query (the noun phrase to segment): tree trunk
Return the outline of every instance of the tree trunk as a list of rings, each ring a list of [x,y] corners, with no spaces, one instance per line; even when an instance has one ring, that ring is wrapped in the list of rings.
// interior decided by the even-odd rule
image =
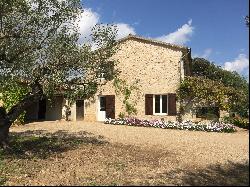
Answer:
[[[0,147],[3,147],[5,149],[9,147],[8,145],[9,143],[8,138],[9,140],[9,125],[5,125],[7,126],[0,126]]]
[[[7,124],[6,119],[6,110],[2,107],[0,107],[0,147],[7,148],[8,142],[9,127],[9,124]]]
[[[43,96],[43,92],[40,84],[36,81],[31,87],[32,88],[32,92],[30,92],[18,103],[12,107],[8,113],[6,113],[5,109],[1,107],[0,108],[0,147],[6,148],[8,147],[9,129],[13,123],[19,116],[22,112],[23,112],[35,102],[39,101]]]

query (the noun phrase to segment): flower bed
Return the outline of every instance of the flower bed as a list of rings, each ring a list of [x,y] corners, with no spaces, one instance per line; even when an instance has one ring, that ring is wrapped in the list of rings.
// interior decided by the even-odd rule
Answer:
[[[112,119],[108,118],[110,119],[106,119],[104,123],[106,124],[121,125],[138,126],[147,127],[151,127],[167,129],[174,129],[187,130],[198,131],[217,132],[235,132],[236,130],[234,126],[230,124],[227,124],[223,122],[211,122],[203,123],[205,122],[194,123],[191,121],[184,121],[180,123],[178,122],[167,121],[157,120],[142,120],[135,118],[125,118],[121,119],[121,118],[116,119]]]

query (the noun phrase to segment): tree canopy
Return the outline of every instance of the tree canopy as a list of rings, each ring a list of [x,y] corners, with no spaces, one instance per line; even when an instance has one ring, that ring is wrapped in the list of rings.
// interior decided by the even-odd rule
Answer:
[[[178,91],[179,99],[183,101],[183,103],[190,104],[191,102],[193,106],[216,106],[223,110],[230,112],[235,112],[242,116],[246,117],[248,115],[249,101],[249,85],[245,78],[241,76],[236,72],[232,72],[225,70],[203,58],[194,58],[192,61],[192,77],[186,77],[182,82],[180,87]]]
[[[2,92],[13,83],[27,84],[27,94],[4,114],[1,115],[0,126],[10,126],[15,119],[32,103],[40,99],[45,96],[50,97],[57,93],[62,93],[67,97],[72,100],[80,97],[84,99],[91,97],[96,93],[98,86],[106,82],[100,82],[100,73],[104,76],[106,81],[112,80],[117,73],[115,69],[116,62],[111,58],[118,48],[115,40],[117,31],[115,27],[111,25],[96,25],[92,30],[92,38],[89,42],[79,43],[79,31],[77,21],[83,10],[80,0],[0,0],[0,92]]]
[[[87,44],[79,45],[78,41],[79,37],[77,30],[76,20],[82,10],[80,2],[76,0],[65,1],[49,0],[1,0],[0,7],[1,5],[0,22],[0,64],[1,70],[0,74],[2,82],[1,84],[8,84],[9,80],[26,81],[29,85],[37,81],[41,85],[44,93],[49,94],[57,90],[74,91],[70,94],[78,93],[86,97],[92,95],[95,91],[96,87],[99,83],[98,74],[110,60],[115,51],[115,29],[102,25],[97,26],[93,29],[92,40],[93,45],[102,46],[102,49],[93,52],[91,45]],[[80,84],[84,85],[84,93],[80,92],[83,90]]]
[[[244,89],[244,90],[248,89],[248,84],[246,79],[240,75],[235,71],[231,72],[231,71],[224,70],[224,69],[205,59],[201,58],[194,58],[192,61],[192,72],[193,76],[198,76],[202,77],[223,83],[224,86],[227,86],[232,87],[236,89]]]

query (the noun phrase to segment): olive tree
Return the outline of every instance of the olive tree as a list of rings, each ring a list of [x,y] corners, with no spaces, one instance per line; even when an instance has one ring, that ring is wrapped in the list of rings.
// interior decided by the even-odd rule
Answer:
[[[7,111],[4,107],[0,108],[0,144],[5,147],[8,146],[8,140],[9,128],[22,112],[34,103],[45,97],[51,98],[54,94],[63,93],[67,97],[72,100],[80,97],[84,99],[91,97],[96,93],[99,85],[106,83],[100,82],[99,76],[101,72],[107,81],[112,80],[117,74],[115,68],[116,62],[111,60],[113,55],[117,49],[116,41],[115,40],[117,31],[115,27],[111,25],[96,25],[92,30],[91,41],[80,44],[79,39],[80,35],[77,23],[80,14],[84,11],[79,0],[0,0],[0,93],[6,91],[13,84],[21,84],[27,88],[27,93],[10,108]]]

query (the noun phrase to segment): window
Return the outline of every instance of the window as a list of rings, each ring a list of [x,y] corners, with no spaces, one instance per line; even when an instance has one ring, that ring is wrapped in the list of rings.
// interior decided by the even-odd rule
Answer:
[[[154,95],[154,100],[153,98],[154,105],[153,105],[154,107],[153,112],[154,110],[154,114],[159,115],[166,115],[168,112],[168,96],[166,95]]]
[[[100,97],[100,111],[106,111],[106,98],[104,97]]]
[[[145,94],[145,115],[162,115],[175,116],[177,115],[176,104],[176,93],[169,93],[167,94],[161,95]]]

